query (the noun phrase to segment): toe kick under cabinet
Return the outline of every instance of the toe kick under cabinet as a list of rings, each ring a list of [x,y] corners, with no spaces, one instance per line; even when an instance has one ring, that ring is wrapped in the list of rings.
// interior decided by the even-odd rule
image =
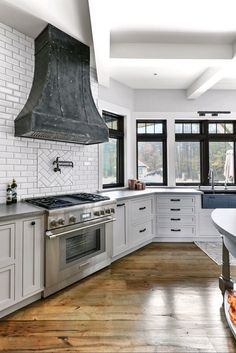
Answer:
[[[0,222],[0,289],[0,317],[4,316],[22,306],[19,304],[25,301],[31,302],[29,298],[42,291],[43,289],[43,239],[44,219],[43,215],[38,217],[29,217],[12,221]]]
[[[190,241],[195,240],[197,231],[196,228],[196,210],[199,202],[198,197],[189,195],[188,196],[178,195],[171,195],[161,196],[157,195],[157,236],[156,241]]]

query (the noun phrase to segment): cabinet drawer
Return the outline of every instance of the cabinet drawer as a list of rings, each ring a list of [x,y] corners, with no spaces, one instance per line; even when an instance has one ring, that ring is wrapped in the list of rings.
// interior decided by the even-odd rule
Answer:
[[[133,240],[134,244],[141,243],[147,240],[148,239],[152,238],[153,232],[153,221],[150,221],[139,225],[133,226],[132,232]]]
[[[165,216],[164,215],[162,216],[157,217],[157,220],[158,224],[165,226],[172,226],[177,227],[181,225],[194,225],[195,223],[195,216],[187,215],[183,215],[175,216],[177,215]]]
[[[153,199],[151,198],[147,199],[144,199],[136,201],[132,201],[131,204],[131,220],[132,224],[138,223],[142,223],[144,221],[148,219],[152,216],[153,212]]]
[[[15,224],[11,223],[13,224],[4,224],[0,226],[0,245],[1,243],[0,250],[0,267],[8,266],[9,265],[13,263],[15,259]]]
[[[163,196],[157,196],[157,205],[160,206],[176,207],[177,206],[187,207],[188,206],[194,206],[195,202],[195,197],[187,196],[180,196],[176,195],[178,196],[167,196],[169,197]]]
[[[181,227],[173,226],[166,227],[162,226],[158,226],[158,236],[178,237],[187,237],[187,236],[191,237],[195,235],[195,227],[187,226],[179,226]]]
[[[157,208],[157,214],[160,215],[167,215],[167,214],[175,216],[180,214],[187,215],[194,215],[195,211],[195,208],[193,207],[180,207],[176,205],[175,205],[171,207],[160,207],[160,204]]]

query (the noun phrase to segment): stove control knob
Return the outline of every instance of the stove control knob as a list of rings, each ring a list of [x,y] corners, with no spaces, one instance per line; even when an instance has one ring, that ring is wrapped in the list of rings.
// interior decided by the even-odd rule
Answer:
[[[59,226],[60,225],[64,225],[65,224],[65,220],[62,218],[61,217],[58,221]]]
[[[100,216],[101,215],[101,211],[95,211],[94,214],[94,216]]]
[[[113,208],[110,209],[111,213],[115,214],[113,213],[115,213],[115,209]]]
[[[57,226],[57,221],[54,219],[50,221],[50,226],[54,228]]]
[[[103,209],[102,211],[101,209],[100,214],[104,216],[105,215],[105,211]]]
[[[111,214],[111,209],[107,209],[104,211],[108,214]]]
[[[76,221],[76,217],[72,215],[72,216],[69,217],[69,222],[71,223],[75,223]]]

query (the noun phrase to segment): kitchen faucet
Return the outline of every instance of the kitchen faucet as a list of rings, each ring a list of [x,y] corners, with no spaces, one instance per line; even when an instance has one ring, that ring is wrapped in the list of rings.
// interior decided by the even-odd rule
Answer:
[[[225,190],[227,190],[227,178],[225,178],[224,187]]]
[[[214,190],[214,171],[211,167],[209,170],[208,177],[209,181],[211,184],[211,189]]]

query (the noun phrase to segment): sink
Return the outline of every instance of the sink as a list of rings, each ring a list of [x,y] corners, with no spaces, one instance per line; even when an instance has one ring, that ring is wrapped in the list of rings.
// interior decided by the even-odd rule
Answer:
[[[229,194],[236,195],[236,190],[231,190],[227,189],[229,190],[200,190],[205,194],[219,194],[226,195],[224,194],[228,195]]]
[[[215,192],[207,190],[202,196],[202,208],[214,209],[217,208],[236,208],[236,191],[225,190],[223,191],[218,190]]]

